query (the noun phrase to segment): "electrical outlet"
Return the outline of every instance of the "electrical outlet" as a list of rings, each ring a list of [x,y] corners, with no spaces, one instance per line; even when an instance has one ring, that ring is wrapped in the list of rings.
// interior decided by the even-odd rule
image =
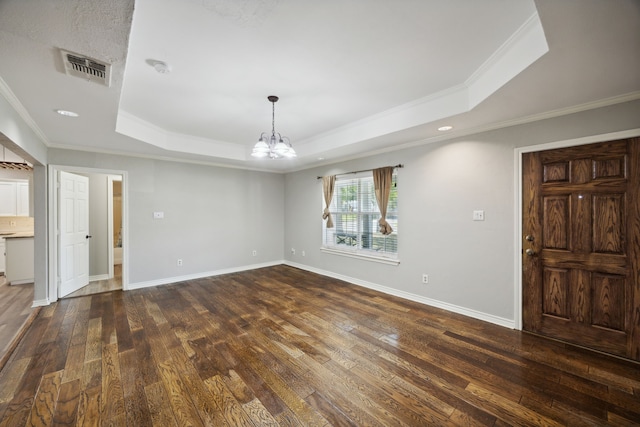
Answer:
[[[164,217],[164,212],[153,212],[153,218],[156,219],[163,219]]]
[[[257,256],[257,250],[253,250],[252,252],[252,256],[255,256],[253,257]]]
[[[301,253],[302,257],[305,257],[306,255],[305,251],[303,250]]]
[[[474,210],[473,213],[473,221],[484,221],[484,210]]]
[[[10,225],[11,227],[15,227],[16,225],[16,221],[12,220],[11,222],[10,220]]]
[[[177,259],[177,266],[181,267],[182,265],[183,267],[183,260],[181,259]]]
[[[294,255],[296,254],[296,252],[295,248],[291,248],[291,254]]]
[[[423,284],[427,284],[429,283],[429,279],[428,274],[423,274],[422,277],[422,282]]]

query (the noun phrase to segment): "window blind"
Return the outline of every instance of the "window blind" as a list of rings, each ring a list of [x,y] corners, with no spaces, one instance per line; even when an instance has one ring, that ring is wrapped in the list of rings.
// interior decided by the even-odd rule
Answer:
[[[381,216],[376,200],[372,172],[364,172],[364,173],[336,179],[334,193],[329,209],[333,218],[334,228],[328,228],[323,220],[323,245],[328,248],[352,252],[360,252],[392,257],[397,257],[398,215],[397,175],[394,173],[387,211],[387,220],[394,230],[391,234],[386,236],[379,232],[378,222]]]

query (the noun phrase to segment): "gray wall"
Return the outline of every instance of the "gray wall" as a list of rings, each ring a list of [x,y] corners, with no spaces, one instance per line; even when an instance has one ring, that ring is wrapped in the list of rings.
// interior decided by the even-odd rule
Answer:
[[[513,319],[514,284],[515,174],[514,147],[530,145],[640,128],[640,101],[633,102],[461,138],[445,143],[426,144],[389,153],[285,175],[254,172],[191,164],[46,148],[4,100],[0,97],[0,133],[31,155],[34,162],[34,186],[36,281],[34,300],[46,299],[47,259],[47,173],[38,162],[110,170],[126,171],[125,194],[128,204],[129,228],[129,282],[135,284],[277,261],[283,259],[309,267],[388,287],[400,291],[506,319]],[[321,253],[321,190],[317,175],[397,164],[405,164],[399,175],[400,215],[399,266],[390,266]],[[485,222],[471,222],[471,211],[482,208],[487,213]],[[419,283],[422,272],[431,275],[428,286]],[[164,211],[164,220],[153,220],[153,211]],[[177,257],[184,260],[183,268],[176,265]],[[298,249],[295,257],[289,254],[290,247]],[[255,249],[259,253],[255,258],[250,253]]]
[[[288,174],[285,181],[286,228],[285,233],[285,255],[288,260],[308,267],[387,287],[416,296],[514,321],[515,175],[514,148],[632,129],[640,127],[640,101],[586,112],[456,139],[450,142],[428,144],[380,155]],[[399,164],[406,165],[398,173],[399,217],[399,266],[391,266],[320,252],[322,203],[321,185],[316,176]],[[485,210],[485,222],[472,222],[472,210]],[[421,273],[429,273],[429,285],[421,284]],[[296,248],[296,256],[289,253],[292,247]],[[307,256],[300,256],[303,249]]]
[[[108,234],[108,175],[102,174],[81,174],[89,177],[89,232],[92,237],[89,242],[89,275],[93,276],[108,275],[109,271],[108,258],[109,255]]]
[[[284,175],[182,163],[55,149],[50,149],[49,154],[50,164],[123,171],[128,173],[123,184],[126,189],[123,198],[128,204],[129,230],[129,283],[134,285],[172,278],[283,260],[284,234]],[[157,211],[164,212],[164,219],[156,220],[152,214]],[[177,267],[177,258],[183,259],[184,266]],[[255,248],[257,256],[251,256]]]
[[[34,256],[35,260],[34,279],[34,301],[44,303],[47,297],[48,254],[47,217],[47,176],[46,172],[47,156],[47,147],[43,142],[24,121],[4,97],[0,95],[0,144],[8,148],[13,152],[22,156],[34,164],[33,179],[33,206],[30,199],[30,215],[34,217]]]

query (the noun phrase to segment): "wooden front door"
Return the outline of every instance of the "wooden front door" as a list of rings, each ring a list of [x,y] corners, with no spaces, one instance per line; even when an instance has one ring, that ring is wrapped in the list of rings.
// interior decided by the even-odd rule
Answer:
[[[640,138],[629,139],[525,154],[523,160],[523,330],[640,361]]]

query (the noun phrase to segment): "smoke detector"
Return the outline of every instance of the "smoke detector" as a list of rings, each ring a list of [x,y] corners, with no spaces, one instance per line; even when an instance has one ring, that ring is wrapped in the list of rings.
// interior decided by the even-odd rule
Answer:
[[[106,63],[86,56],[60,49],[60,51],[65,69],[67,75],[83,78],[86,80],[98,83],[108,87],[110,86],[111,68],[111,64]]]

